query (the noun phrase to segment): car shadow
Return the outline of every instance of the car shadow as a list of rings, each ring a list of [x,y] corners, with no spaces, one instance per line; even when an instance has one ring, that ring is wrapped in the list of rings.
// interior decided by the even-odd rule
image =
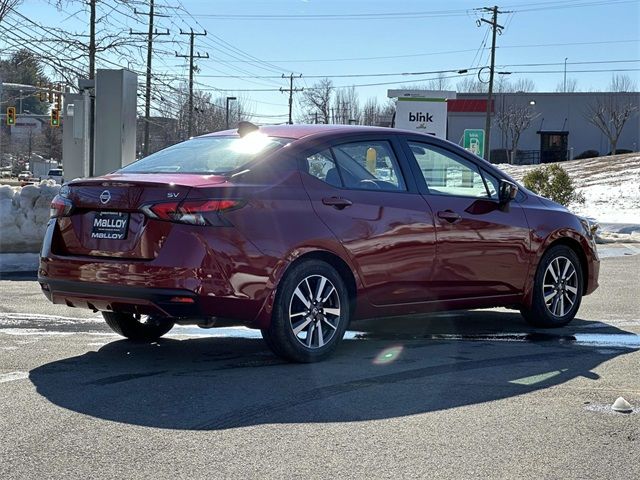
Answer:
[[[568,327],[552,331],[530,330],[510,312],[478,311],[451,313],[439,316],[392,319],[355,323],[347,338],[331,358],[317,364],[289,364],[273,356],[260,339],[174,334],[151,345],[119,340],[107,343],[98,350],[45,364],[31,371],[30,378],[39,393],[61,407],[98,418],[128,424],[183,430],[217,430],[271,423],[306,423],[345,422],[393,418],[448,409],[513,397],[567,382],[580,376],[596,382],[600,377],[593,370],[603,363],[639,348],[635,335],[611,326],[599,328],[599,322],[577,320]],[[580,342],[582,331],[596,331],[603,338],[602,342]],[[605,341],[607,337],[635,339],[628,344]],[[512,328],[500,330],[504,323]]]

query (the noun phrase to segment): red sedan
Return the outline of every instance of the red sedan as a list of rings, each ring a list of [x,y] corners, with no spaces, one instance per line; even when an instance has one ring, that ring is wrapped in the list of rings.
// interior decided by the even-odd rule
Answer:
[[[312,362],[326,357],[336,348],[351,320],[442,310],[505,306],[519,308],[527,322],[540,327],[562,326],[574,319],[583,296],[597,289],[599,265],[591,224],[563,207],[522,188],[496,167],[453,144],[428,135],[392,129],[345,126],[290,126],[258,127],[244,123],[238,131],[225,131],[188,140],[151,155],[106,176],[70,181],[53,201],[39,268],[39,281],[46,296],[54,303],[101,311],[110,328],[132,340],[151,341],[168,332],[176,323],[206,326],[240,324],[260,329],[267,344],[276,354],[293,361]]]

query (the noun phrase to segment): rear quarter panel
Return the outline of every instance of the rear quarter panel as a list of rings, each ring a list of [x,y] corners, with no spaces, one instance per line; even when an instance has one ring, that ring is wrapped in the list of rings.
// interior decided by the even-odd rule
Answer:
[[[241,209],[227,213],[226,217],[241,233],[243,237],[250,240],[257,250],[262,254],[258,257],[246,259],[251,263],[251,270],[255,271],[255,288],[261,290],[252,293],[263,301],[263,306],[254,325],[263,329],[269,324],[278,285],[288,267],[299,258],[307,253],[320,251],[332,253],[338,257],[352,269],[358,289],[361,284],[357,274],[354,270],[343,247],[312,209],[311,202],[302,185],[300,174],[297,169],[288,171],[275,183],[260,185],[239,182],[235,187],[238,197],[244,189],[251,192],[246,205]],[[247,290],[241,284],[248,282],[243,266],[235,265],[230,270],[229,279],[234,289]]]

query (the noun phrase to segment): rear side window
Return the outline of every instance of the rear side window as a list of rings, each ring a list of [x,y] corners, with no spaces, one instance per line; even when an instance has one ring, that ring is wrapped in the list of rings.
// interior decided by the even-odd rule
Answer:
[[[405,191],[406,187],[399,168],[397,160],[389,143],[385,141],[366,141],[338,145],[331,148],[332,153],[339,170],[343,182],[346,188],[391,191]]]
[[[134,173],[185,173],[208,174],[224,174],[241,170],[253,161],[282,147],[288,143],[288,139],[270,137],[259,132],[253,132],[243,137],[205,137],[195,138],[175,145],[150,155],[119,170],[119,172]]]
[[[330,150],[324,150],[308,157],[306,161],[307,163],[307,170],[309,174],[335,187],[341,187],[342,183],[339,175],[335,161],[334,161]]]

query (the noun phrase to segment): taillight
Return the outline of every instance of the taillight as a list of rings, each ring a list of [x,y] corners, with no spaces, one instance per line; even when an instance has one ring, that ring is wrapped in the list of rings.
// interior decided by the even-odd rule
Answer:
[[[59,195],[56,195],[51,203],[50,210],[50,218],[54,218],[65,217],[70,215],[73,208],[73,204],[70,200]]]
[[[225,199],[223,200],[197,200],[178,202],[167,202],[145,205],[141,209],[145,214],[151,218],[194,225],[225,225],[218,214],[222,212],[239,208],[245,203],[239,200],[233,200]]]

